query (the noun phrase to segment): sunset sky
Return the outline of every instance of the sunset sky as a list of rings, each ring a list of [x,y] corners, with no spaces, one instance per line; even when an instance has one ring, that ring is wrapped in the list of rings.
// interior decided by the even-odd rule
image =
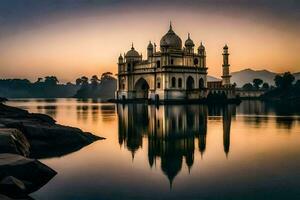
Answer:
[[[33,81],[40,77],[48,75],[55,75],[63,82],[72,81],[83,75],[90,76],[94,74],[99,75],[106,71],[117,72],[117,59],[119,55],[129,50],[133,41],[136,49],[146,57],[146,48],[150,39],[158,44],[162,36],[167,32],[170,19],[173,24],[174,31],[185,41],[189,31],[197,48],[202,40],[207,50],[207,63],[210,75],[219,76],[221,72],[222,55],[222,48],[227,42],[231,55],[230,60],[232,72],[246,68],[263,69],[278,72],[288,71],[295,72],[300,71],[300,1],[296,0],[198,0],[187,1],[169,0],[162,1],[154,0],[150,1],[142,0],[40,0],[0,0],[0,78],[27,78]]]

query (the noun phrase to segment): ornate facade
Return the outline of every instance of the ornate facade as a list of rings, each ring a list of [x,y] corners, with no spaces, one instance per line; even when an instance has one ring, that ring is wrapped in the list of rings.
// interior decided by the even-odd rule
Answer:
[[[160,50],[156,51],[156,45],[149,42],[147,49],[147,59],[143,60],[142,55],[137,52],[133,46],[124,56],[120,55],[118,62],[118,87],[116,93],[116,99],[122,100],[149,99],[155,101],[194,100],[206,99],[210,91],[208,87],[207,80],[206,51],[202,41],[195,53],[195,45],[189,34],[182,48],[182,40],[173,30],[171,23],[169,30],[160,40]],[[212,89],[212,94],[217,94],[220,92],[228,98],[234,98],[234,87],[230,84],[229,63],[229,54],[227,44],[223,50],[223,74],[220,87]]]

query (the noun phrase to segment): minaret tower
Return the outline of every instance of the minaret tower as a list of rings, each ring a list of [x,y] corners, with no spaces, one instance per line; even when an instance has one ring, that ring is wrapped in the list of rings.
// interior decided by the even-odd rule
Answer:
[[[190,54],[194,53],[194,46],[195,46],[193,41],[190,37],[190,35],[188,32],[188,38],[185,42],[186,52]]]
[[[229,70],[230,65],[229,64],[229,58],[228,47],[226,44],[223,49],[223,66],[222,64],[223,71],[222,80],[222,84],[226,87],[230,86],[230,80],[231,76]]]
[[[121,54],[120,55],[118,59],[118,73],[120,73],[125,69],[122,68],[124,61],[123,63],[124,60]]]
[[[153,44],[151,42],[150,40],[147,48],[147,57],[149,61],[149,57],[150,58],[153,56],[154,48]]]
[[[206,51],[204,46],[202,42],[201,43],[198,49],[198,53],[200,56],[200,61],[199,66],[202,68],[206,68]]]

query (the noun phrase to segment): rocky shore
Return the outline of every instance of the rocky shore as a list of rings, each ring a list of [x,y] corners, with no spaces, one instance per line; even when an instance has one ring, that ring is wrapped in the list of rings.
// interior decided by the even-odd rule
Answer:
[[[27,195],[38,190],[56,175],[55,171],[37,160],[35,159],[61,156],[78,150],[87,145],[102,138],[76,128],[56,124],[55,120],[48,116],[41,114],[29,113],[28,111],[8,106],[4,104],[0,103],[0,199],[32,199]]]

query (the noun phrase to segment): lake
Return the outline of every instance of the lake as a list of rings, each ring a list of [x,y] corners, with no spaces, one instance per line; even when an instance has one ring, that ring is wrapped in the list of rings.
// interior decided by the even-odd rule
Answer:
[[[68,99],[13,99],[6,104],[26,109],[30,111],[47,114],[56,119],[58,123],[77,127],[106,138],[106,140],[98,141],[76,152],[60,157],[40,160],[59,173],[44,187],[31,195],[35,200],[58,199],[76,200],[103,199],[107,200],[114,199],[238,199],[300,199],[300,114],[293,109],[268,104],[257,101],[244,101],[239,105],[216,106],[196,105],[171,105],[159,106],[140,104],[131,104],[127,105],[103,103],[90,99],[86,100]]]

